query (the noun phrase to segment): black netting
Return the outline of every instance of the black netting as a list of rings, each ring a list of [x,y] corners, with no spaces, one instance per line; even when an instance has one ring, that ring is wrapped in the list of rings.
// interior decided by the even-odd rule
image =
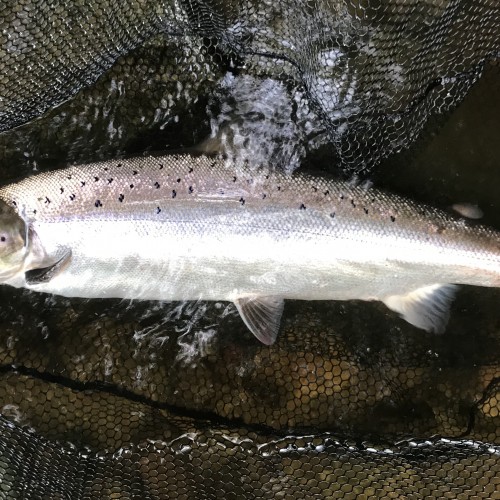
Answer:
[[[272,498],[280,495],[338,498],[402,495],[494,498],[499,478],[498,426],[500,382],[498,375],[498,319],[488,323],[472,342],[468,334],[470,313],[459,303],[447,336],[412,335],[411,328],[380,320],[381,308],[291,303],[276,347],[259,346],[233,313],[222,319],[217,305],[173,305],[125,304],[114,301],[56,300],[8,290],[3,294],[3,336],[0,402],[2,413],[1,465],[5,498],[17,497],[22,490],[27,497],[64,498],[166,498],[170,496],[212,498],[225,494],[233,498]],[[499,296],[491,291],[489,301],[494,302]]]
[[[181,425],[188,431],[176,438],[176,432],[166,432],[163,438],[121,448],[113,454],[104,453],[97,456],[37,437],[0,417],[0,428],[4,438],[0,446],[2,457],[0,468],[4,482],[1,489],[3,496],[42,498],[207,498],[279,498],[286,495],[292,498],[432,498],[495,498],[498,491],[498,449],[474,441],[460,442],[436,438],[428,441],[409,441],[387,448],[339,441],[330,435],[322,435],[295,437],[259,436],[245,429],[225,428],[207,428],[185,420]],[[55,467],[59,470],[57,478],[49,472]],[[22,452],[12,455],[12,447]]]
[[[496,1],[423,1],[385,2],[380,0],[361,2],[328,1],[234,2],[118,2],[97,0],[93,2],[35,2],[29,0],[1,6],[2,60],[0,130],[7,130],[39,115],[91,84],[118,59],[161,33],[162,45],[168,47],[168,56],[152,59],[152,67],[139,57],[136,79],[131,84],[133,91],[139,92],[163,79],[169,90],[180,81],[179,98],[174,102],[160,102],[158,119],[173,118],[175,110],[187,97],[192,103],[197,97],[188,93],[193,87],[206,97],[222,72],[275,80],[283,85],[291,107],[289,118],[294,118],[304,134],[326,134],[326,141],[333,145],[340,165],[356,170],[365,170],[393,152],[402,150],[417,137],[430,117],[448,112],[459,102],[481,74],[486,64],[498,56],[498,30],[500,11]],[[165,78],[171,68],[162,67],[162,61],[168,60],[177,78]],[[148,71],[153,74],[141,85],[140,81]],[[113,80],[117,86],[114,90],[120,92],[120,81]],[[119,64],[114,73],[120,75]]]
[[[71,300],[2,287],[0,298],[0,498],[500,498],[500,324],[497,290],[463,289],[454,305],[448,330],[443,337],[417,332],[377,304],[287,302],[277,345],[260,346],[227,303],[173,303]],[[289,171],[301,164],[346,173],[371,171],[388,184],[421,198],[447,204],[470,196],[484,208],[488,222],[498,227],[498,131],[500,10],[497,1],[413,0],[231,2],[227,1],[0,1],[0,165],[3,181],[76,161],[190,146],[212,135],[210,144]]]

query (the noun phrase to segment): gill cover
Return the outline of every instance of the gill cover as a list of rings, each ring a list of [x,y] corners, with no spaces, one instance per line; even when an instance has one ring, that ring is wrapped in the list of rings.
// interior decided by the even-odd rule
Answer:
[[[13,276],[22,269],[27,254],[28,238],[28,226],[17,212],[4,201],[0,199],[0,281],[5,281]]]

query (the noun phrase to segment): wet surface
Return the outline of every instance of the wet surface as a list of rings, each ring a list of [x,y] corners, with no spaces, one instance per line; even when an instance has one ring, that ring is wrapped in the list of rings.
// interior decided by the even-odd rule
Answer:
[[[77,498],[84,479],[104,498],[163,498],[174,486],[180,497],[198,493],[214,499],[218,492],[267,498],[282,490],[299,497],[306,487],[320,498],[366,498],[376,495],[456,495],[463,491],[494,499],[499,468],[500,420],[500,290],[462,287],[453,305],[446,334],[437,337],[415,329],[380,304],[361,302],[287,302],[278,342],[272,347],[261,346],[249,333],[232,306],[226,303],[171,303],[68,299],[1,287],[0,291],[0,425],[7,444],[0,442],[2,477],[11,475],[38,491],[23,454],[41,453],[34,465],[51,460],[68,473],[57,498]],[[231,153],[239,149],[258,162],[268,157],[275,168],[320,170],[335,175],[351,175],[335,161],[327,129],[316,106],[309,105],[302,85],[290,79],[272,79],[261,64],[251,78],[208,39],[180,37],[166,41],[161,35],[122,57],[92,85],[35,121],[0,134],[0,180],[4,182],[69,163],[194,146],[212,131]],[[457,202],[474,202],[485,212],[483,222],[500,229],[499,72],[491,65],[456,110],[428,126],[421,140],[407,151],[384,160],[368,177],[379,187],[445,208]],[[346,107],[352,111],[348,90],[355,80],[351,73],[342,86]],[[11,457],[8,442],[19,442],[20,454]]]

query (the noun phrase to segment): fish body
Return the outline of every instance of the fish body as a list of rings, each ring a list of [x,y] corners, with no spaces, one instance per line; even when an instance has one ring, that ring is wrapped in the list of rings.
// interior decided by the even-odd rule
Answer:
[[[221,300],[234,302],[247,325],[262,342],[272,343],[276,337],[284,299],[321,300],[380,300],[421,329],[443,331],[455,284],[500,287],[500,232],[470,223],[439,210],[396,196],[323,178],[234,168],[226,159],[202,155],[176,154],[89,164],[36,175],[1,188],[0,236],[3,228],[9,248],[3,252],[0,241],[0,279],[9,285],[71,297],[171,300]]]

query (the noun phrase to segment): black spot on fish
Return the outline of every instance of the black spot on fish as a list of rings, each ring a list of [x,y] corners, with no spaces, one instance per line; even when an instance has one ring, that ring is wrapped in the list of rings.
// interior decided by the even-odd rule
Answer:
[[[331,218],[334,218],[335,216],[335,212],[331,212],[330,215]]]
[[[161,208],[159,207],[157,207],[156,210],[156,214],[159,214],[161,212]]]
[[[137,175],[138,173],[138,171],[137,170],[133,170],[133,175]]]
[[[277,190],[280,191],[281,191],[281,186],[277,186]]]
[[[235,176],[233,176],[233,182],[236,182],[237,181],[237,177]]]
[[[35,208],[33,211],[34,216],[35,214],[36,216],[37,211]]]
[[[305,204],[302,203],[300,206],[301,211],[302,210],[305,210],[306,208]]]
[[[118,198],[119,202],[123,202],[124,198],[124,194],[120,194]]]
[[[316,186],[312,186],[312,190],[313,189],[315,193],[316,191],[317,193],[318,189]]]
[[[344,195],[342,194],[340,194],[340,199],[343,200],[344,199]]]
[[[392,222],[395,222],[396,219],[395,216],[391,215],[390,218]]]
[[[12,203],[14,206],[17,206],[17,204],[15,200],[13,200]]]
[[[172,198],[175,198],[177,194],[176,191],[177,190],[172,190]]]
[[[192,173],[194,169],[191,167],[189,167],[188,173]]]
[[[102,204],[100,200],[96,200],[95,205],[95,207],[102,207]]]
[[[330,194],[329,190],[326,190],[324,193],[325,197],[326,196]]]
[[[82,187],[85,186],[85,181],[81,181],[81,185]]]
[[[122,163],[118,163],[117,165],[117,169],[118,168],[122,167]]]
[[[64,188],[62,187],[60,187],[60,191],[62,195],[64,192]]]
[[[71,174],[70,176],[69,174],[67,177],[68,180],[71,180],[72,178]]]
[[[180,183],[181,182],[181,178],[177,178],[177,183]]]
[[[267,181],[269,179],[269,175],[266,175],[265,178]]]
[[[160,188],[160,184],[156,181],[154,184],[155,188],[158,189]]]
[[[239,201],[242,206],[245,204],[245,200],[242,196]]]
[[[74,201],[76,197],[75,194],[71,194],[69,197],[71,201]]]
[[[190,194],[193,193],[194,190],[192,186],[189,186],[188,190]]]
[[[265,199],[267,196],[264,192],[262,195],[262,199]]]
[[[6,237],[5,236],[1,236],[0,239],[0,241],[5,242],[6,241]]]
[[[109,170],[108,167],[104,167],[104,171],[108,171]]]
[[[50,204],[51,200],[47,197],[45,197],[45,204]]]
[[[111,184],[113,182],[113,178],[108,178],[110,179],[106,179],[108,180],[108,184]]]
[[[210,165],[211,168],[214,168],[216,166],[217,162],[216,160],[213,160]]]
[[[94,179],[95,182],[98,182],[99,181],[99,177],[97,176],[95,176]]]
[[[351,199],[351,203],[354,208],[356,208],[356,205],[353,199]]]
[[[159,170],[163,169],[164,167],[164,165],[163,164],[159,164]]]
[[[130,184],[130,189],[133,189],[134,188],[134,184]]]
[[[369,211],[365,206],[364,209],[365,214],[368,214],[369,212]]]

